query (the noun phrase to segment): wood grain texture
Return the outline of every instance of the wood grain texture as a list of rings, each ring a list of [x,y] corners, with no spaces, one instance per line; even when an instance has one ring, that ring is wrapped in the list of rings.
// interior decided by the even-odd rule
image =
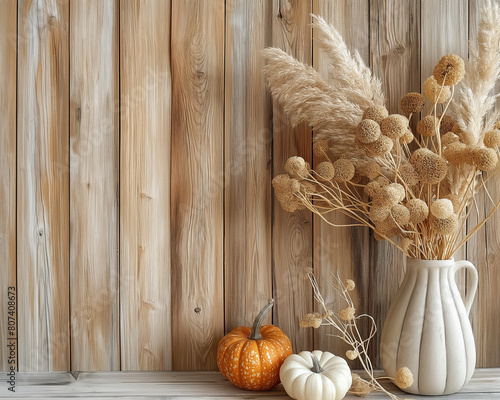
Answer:
[[[330,226],[315,215],[314,220],[313,262],[314,266],[314,272],[326,301],[334,310],[339,311],[346,306],[330,285],[333,280],[331,275],[338,273],[342,280],[353,279],[356,283],[356,287],[351,295],[359,313],[368,312],[369,298],[368,294],[369,286],[369,273],[368,269],[369,253],[369,233],[367,229],[357,227],[347,228]],[[346,0],[332,2],[324,0],[313,0],[313,12],[322,17],[339,31],[348,47],[359,52],[365,63],[369,66],[369,0],[358,0],[354,1]],[[332,327],[326,326],[314,331],[315,335],[314,347],[343,356],[351,347],[341,340],[330,335],[339,334]],[[326,81],[328,78],[328,61],[325,55],[314,44],[313,38],[313,51],[314,67],[321,73]],[[335,213],[325,216],[332,222],[339,225],[349,224],[353,222],[350,218],[339,213]],[[362,335],[368,335],[367,325],[362,325]],[[361,367],[355,362],[350,362],[350,367]],[[315,164],[321,161],[314,160]]]
[[[207,0],[190,0],[172,3],[171,55],[172,59],[172,165],[171,188],[172,285],[172,346],[173,368],[178,370],[195,369],[216,369],[216,350],[218,342],[224,333],[223,270],[224,212],[223,208],[224,190],[224,126],[224,2]]]
[[[122,370],[145,370],[171,369],[171,294],[170,271],[170,199],[172,87],[171,83],[169,46],[170,38],[170,1],[158,0],[141,1],[122,1],[120,7],[121,19],[121,110],[122,122],[121,129],[120,210],[121,232],[120,250],[121,268],[121,338]],[[181,162],[173,167],[180,173],[184,173]]]
[[[19,25],[18,30],[18,97],[17,101],[18,145],[17,170],[18,179],[17,194],[17,221],[18,287],[19,369],[23,371],[52,370],[69,370],[69,140],[69,51],[68,42],[69,2],[52,0],[20,0],[18,4]]]
[[[115,370],[120,369],[119,344],[118,269],[118,145],[119,141],[118,82],[118,0],[87,0],[71,2],[70,13],[70,106],[70,212],[71,228],[70,239],[71,343],[71,369],[91,371],[100,370]]]
[[[273,323],[278,326],[290,337],[294,352],[311,349],[313,342],[313,333],[311,329],[300,328],[298,324],[301,318],[313,309],[311,287],[304,274],[304,269],[312,267],[312,214],[307,211],[291,213],[285,212],[274,198],[273,205],[273,293],[275,300]],[[312,10],[310,2],[289,0],[273,0],[272,45],[280,48],[299,60],[311,65],[311,19],[310,14]],[[289,157],[299,155],[312,164],[312,140],[310,128],[302,125],[293,130],[289,124],[288,119],[278,104],[274,101],[273,112],[273,177],[284,172],[284,164]]]
[[[498,339],[498,333],[500,329],[500,322],[497,316],[500,314],[500,297],[497,293],[500,286],[500,276],[499,272],[500,258],[500,215],[497,211],[491,218],[466,244],[466,259],[472,262],[477,268],[479,275],[479,287],[471,313],[473,330],[476,343],[477,359],[477,365],[484,366],[493,366],[500,365],[500,343]],[[477,212],[472,210],[468,224],[469,231],[491,211],[492,205],[486,192],[482,189],[477,195]],[[480,16],[481,7],[485,2],[477,0],[470,0],[469,5],[469,41],[475,44]],[[488,182],[487,187],[489,194],[494,201],[500,201],[500,179],[497,175]],[[500,82],[494,87],[497,94],[500,89]]]
[[[407,93],[413,91],[420,92],[420,3],[411,0],[397,1],[370,0],[370,48],[372,72],[382,80],[386,96],[386,106],[390,113],[401,113],[400,100]],[[369,297],[370,313],[375,319],[379,332],[371,347],[371,357],[376,366],[380,368],[379,351],[379,342],[380,336],[388,310],[404,276],[405,266],[405,257],[401,252],[386,241],[377,242],[371,233],[370,265],[369,269],[370,283]]]
[[[0,0],[0,110],[2,110],[2,118],[0,118],[0,170],[2,174],[0,181],[0,314],[0,361],[0,371],[7,371],[12,364],[16,368],[17,361],[13,358],[15,364],[9,363],[10,352],[6,346],[9,337],[13,338],[17,337],[17,332],[8,328],[15,328],[16,314],[15,307],[10,315],[9,305],[8,292],[17,292],[7,288],[16,286],[16,150],[16,56],[17,34],[17,3],[9,0]]]
[[[254,318],[272,295],[271,270],[271,171],[272,133],[270,126],[272,110],[270,96],[266,90],[264,77],[261,71],[264,64],[259,52],[271,44],[272,3],[266,0],[253,1],[229,0],[226,4],[225,110],[225,298],[225,324],[226,332],[238,326],[251,326]]]

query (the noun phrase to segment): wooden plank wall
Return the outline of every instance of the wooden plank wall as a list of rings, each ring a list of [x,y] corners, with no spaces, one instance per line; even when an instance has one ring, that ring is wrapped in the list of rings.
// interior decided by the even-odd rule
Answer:
[[[280,326],[290,337],[295,351],[317,348],[342,354],[346,348],[324,328],[317,330],[298,328],[299,319],[314,308],[311,288],[302,271],[313,267],[329,302],[336,304],[336,297],[327,289],[331,271],[358,282],[354,297],[359,311],[373,314],[380,328],[403,274],[403,256],[362,228],[331,228],[307,212],[287,214],[272,197],[271,178],[281,172],[288,156],[300,155],[313,164],[310,127],[302,126],[292,129],[280,106],[272,101],[265,86],[260,50],[275,45],[327,75],[327,61],[314,44],[310,13],[315,12],[334,24],[385,84],[389,111],[399,112],[399,100],[408,91],[417,91],[441,55],[452,51],[466,57],[468,39],[475,36],[481,0],[172,0],[0,0],[0,169],[0,367],[7,369],[8,286],[17,287],[18,369],[22,371],[74,370],[214,370],[217,341],[236,325],[248,325],[269,297],[277,301],[268,321]],[[498,212],[456,258],[469,258],[479,269],[481,287],[471,315],[478,349],[478,366],[500,366],[500,346],[498,339],[500,241]],[[485,196],[477,199],[481,216],[491,207]],[[500,196],[498,179],[488,185],[493,196]],[[377,366],[378,342],[374,341],[370,353]],[[460,276],[460,285],[465,292],[466,275]],[[342,216],[333,215],[338,224],[346,221]]]

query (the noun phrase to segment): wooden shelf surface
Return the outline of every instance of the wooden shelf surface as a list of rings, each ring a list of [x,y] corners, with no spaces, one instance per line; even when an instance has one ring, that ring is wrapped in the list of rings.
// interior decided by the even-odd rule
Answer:
[[[261,398],[272,399],[289,399],[281,385],[270,391],[260,392],[253,392],[241,390],[235,387],[230,383],[218,372],[57,372],[20,372],[16,374],[16,392],[12,393],[7,390],[7,375],[3,371],[0,375],[0,399],[11,398],[40,398],[49,399],[76,398],[109,399],[115,398],[130,399],[253,399]],[[500,368],[477,369],[471,381],[459,394],[435,397],[441,400],[452,399],[477,400],[500,399]],[[419,399],[432,398],[405,394],[391,385],[390,391],[405,399]],[[380,399],[388,397],[381,393],[372,393],[365,399]],[[349,395],[345,399],[357,399],[357,397]]]

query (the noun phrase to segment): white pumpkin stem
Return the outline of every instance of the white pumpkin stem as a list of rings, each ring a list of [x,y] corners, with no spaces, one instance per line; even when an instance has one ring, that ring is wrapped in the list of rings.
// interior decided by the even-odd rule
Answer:
[[[311,370],[312,372],[316,373],[320,373],[324,371],[324,370],[321,366],[317,357],[313,354],[311,354],[311,357],[313,362],[313,366]]]
[[[250,340],[257,340],[262,339],[262,336],[260,332],[263,321],[269,311],[273,306],[274,305],[274,301],[273,299],[269,299],[267,304],[264,306],[256,317],[253,324],[251,333],[249,337]]]

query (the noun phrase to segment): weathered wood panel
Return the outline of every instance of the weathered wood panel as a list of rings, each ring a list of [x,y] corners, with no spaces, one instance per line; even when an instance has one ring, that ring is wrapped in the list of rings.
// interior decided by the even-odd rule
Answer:
[[[182,370],[216,369],[216,344],[224,334],[223,271],[224,212],[223,208],[224,190],[224,67],[224,1],[189,0],[172,3],[171,57],[172,61],[172,148],[171,203],[172,271],[172,346],[173,368]]]
[[[381,79],[386,95],[386,106],[390,113],[401,113],[400,100],[407,93],[413,91],[420,92],[420,3],[411,0],[395,1],[371,0],[370,5],[370,42],[371,64],[373,73]],[[371,234],[370,263],[369,270],[370,282],[369,299],[370,313],[375,319],[379,332],[371,348],[371,357],[376,366],[380,366],[379,355],[379,340],[387,312],[403,278],[405,269],[405,259],[403,254],[386,241],[376,242]]]
[[[121,232],[120,258],[121,262],[121,340],[122,370],[154,370],[171,369],[171,325],[170,238],[171,98],[171,85],[169,44],[170,40],[170,1],[158,0],[148,0],[143,2],[121,1],[121,112],[122,122],[121,129],[120,210]],[[184,173],[183,162],[179,162],[173,166],[180,175]]]
[[[9,338],[17,338],[17,333],[14,329],[9,331],[9,327],[15,328],[16,315],[14,307],[11,314],[9,306],[15,306],[8,298],[8,291],[17,294],[16,290],[8,289],[17,285],[16,278],[16,57],[17,35],[17,2],[9,0],[0,0],[0,109],[2,113],[0,120],[0,170],[2,174],[0,181],[0,315],[0,341],[2,345],[0,349],[0,371],[8,370],[12,365],[16,366],[17,362],[15,357],[9,360],[10,352],[6,346]],[[14,359],[14,364],[8,362]]]
[[[312,214],[307,211],[288,213],[283,210],[276,199],[273,201],[273,293],[276,302],[274,307],[273,322],[283,330],[290,338],[295,352],[312,348],[313,332],[309,329],[300,328],[298,323],[303,316],[312,310],[312,291],[309,283],[304,277],[304,269],[312,267]],[[304,1],[273,0],[272,45],[282,49],[299,60],[311,65],[311,16],[312,6],[310,2]],[[287,117],[275,101],[273,109],[273,177],[284,172],[284,164],[289,157],[299,155],[312,164],[312,138],[310,128],[303,125],[293,129],[289,125]]]
[[[332,308],[338,311],[347,306],[334,291],[330,284],[333,280],[332,274],[338,274],[343,279],[354,279],[357,285],[355,290],[351,294],[359,312],[368,312],[369,300],[368,292],[369,288],[368,254],[369,248],[369,239],[368,230],[363,228],[355,228],[333,227],[323,222],[319,217],[315,216],[314,221],[313,261],[315,275],[321,285],[321,289],[327,303],[332,305]],[[354,1],[346,0],[332,2],[324,0],[315,0],[313,3],[314,13],[322,17],[340,32],[344,40],[351,50],[358,51],[367,65],[369,65],[369,0],[358,0]],[[350,347],[338,338],[331,336],[338,333],[333,328],[326,326],[315,331],[314,347],[343,356]],[[314,44],[313,38],[313,51],[314,67],[321,73],[324,78],[328,80],[328,59]],[[335,224],[344,225],[352,223],[351,219],[339,213],[326,215],[328,219]],[[366,326],[363,326],[362,334],[367,334]],[[355,362],[350,362],[350,366],[359,367]],[[315,164],[323,160],[314,160]]]
[[[19,369],[25,371],[70,369],[69,360],[69,139],[69,49],[68,45],[69,27],[69,2],[52,0],[20,0],[18,4],[18,96],[17,103],[18,145],[17,168],[18,182],[17,191],[17,264],[19,302],[18,306],[19,350]]]
[[[466,258],[476,266],[479,274],[479,289],[471,312],[473,329],[476,342],[477,360],[477,366],[500,366],[500,343],[498,339],[498,333],[500,329],[500,322],[498,318],[500,311],[500,297],[497,292],[500,285],[500,236],[499,228],[500,224],[500,215],[497,211],[492,217],[466,244]],[[492,208],[491,202],[485,191],[481,190],[477,196],[477,214],[475,208],[471,213],[468,227],[469,231],[488,214]],[[473,0],[469,2],[469,40],[474,43],[476,40],[481,8],[483,1]],[[500,200],[500,179],[497,175],[488,182],[487,187],[489,194],[494,201]],[[500,89],[500,84],[497,84],[495,90],[497,94]]]
[[[261,50],[271,45],[272,3],[266,0],[253,1],[237,0],[227,0],[226,5],[225,90],[225,270],[225,327],[227,332],[237,326],[250,326],[254,317],[272,295],[271,272],[271,172],[272,133],[270,125],[272,111],[270,97],[266,89],[262,69],[264,62],[260,54]]]
[[[70,240],[71,340],[71,370],[116,370],[120,368],[119,348],[118,265],[118,158],[119,128],[118,99],[118,0],[87,0],[71,2],[70,13],[70,172],[70,215],[71,225]]]

